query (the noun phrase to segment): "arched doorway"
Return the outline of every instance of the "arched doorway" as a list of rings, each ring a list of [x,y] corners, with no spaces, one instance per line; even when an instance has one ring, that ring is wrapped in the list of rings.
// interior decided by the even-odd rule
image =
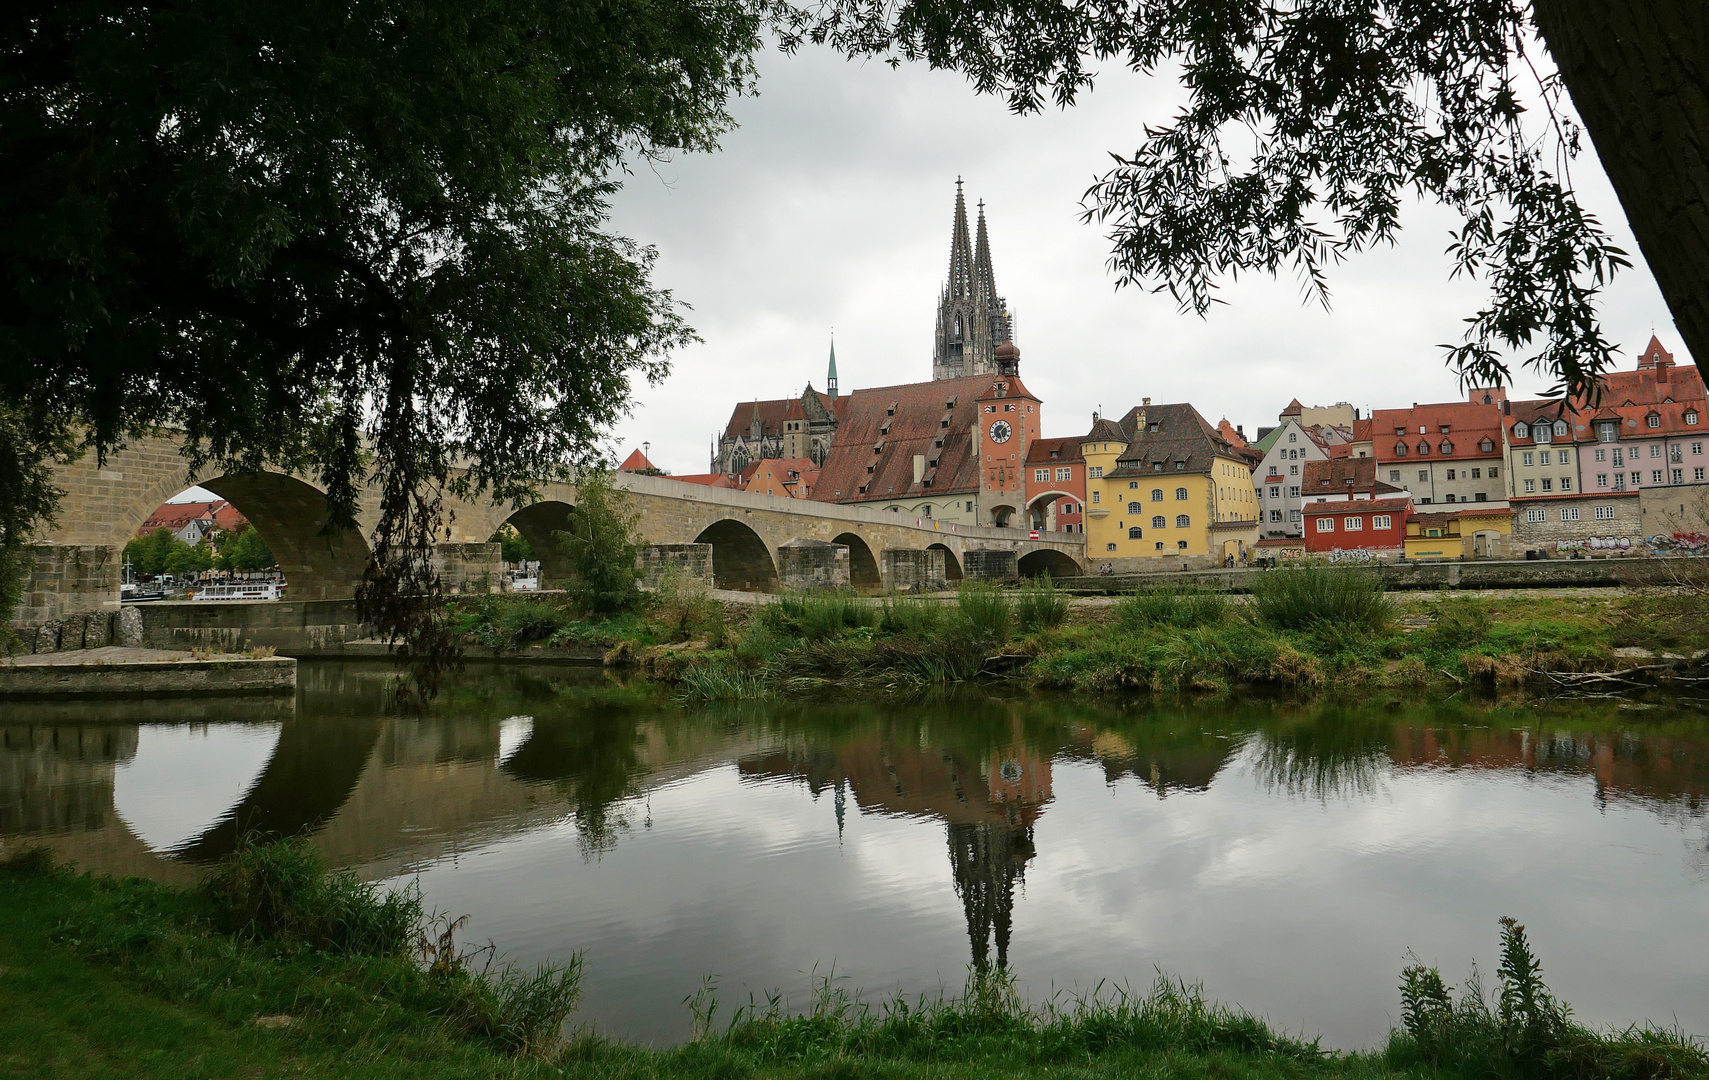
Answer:
[[[1032,498],[1028,505],[1027,517],[1030,528],[1043,531],[1057,531],[1056,506],[1061,499],[1075,497],[1066,492],[1051,491],[1042,493]]]
[[[739,521],[725,519],[712,524],[698,535],[694,542],[712,544],[714,582],[719,589],[768,592],[777,590],[779,580],[775,563],[767,546],[751,528]]]
[[[938,550],[944,553],[945,574],[946,580],[953,581],[961,580],[963,573],[960,562],[955,552],[945,545],[940,543],[935,543],[928,546],[928,550]]]
[[[879,587],[881,583],[879,567],[871,549],[861,537],[853,533],[842,533],[833,538],[832,543],[848,546],[849,552],[850,583],[856,587]]]
[[[543,589],[563,589],[572,573],[567,554],[556,534],[569,530],[573,507],[560,501],[543,501],[524,508],[511,515],[505,522],[516,530],[532,549],[534,559],[540,562],[538,588]]]
[[[1023,554],[1017,561],[1018,572],[1024,577],[1035,577],[1047,574],[1054,579],[1081,575],[1081,566],[1069,555],[1053,549],[1039,549]]]
[[[994,506],[990,510],[990,519],[992,527],[1003,528],[1010,527],[1016,514],[1015,507],[1005,504]]]

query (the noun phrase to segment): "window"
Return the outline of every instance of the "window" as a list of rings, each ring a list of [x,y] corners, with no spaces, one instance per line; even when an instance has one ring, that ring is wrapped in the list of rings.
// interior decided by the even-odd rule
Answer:
[[[1474,501],[1479,502],[1487,501],[1487,495],[1483,492],[1478,492],[1474,494]]]
[[[1392,519],[1391,515],[1374,515],[1372,518],[1372,528],[1375,530],[1386,530],[1392,528]]]
[[[1702,454],[1704,445],[1702,441],[1699,441],[1691,443],[1690,452],[1694,455],[1698,455]]]
[[[1696,426],[1698,423],[1698,413],[1694,410],[1687,410],[1683,415],[1684,423],[1689,426]]]
[[[1594,452],[1594,459],[1598,462],[1604,462],[1607,458],[1606,450],[1602,448],[1597,448]]]
[[[1539,453],[1539,463],[1542,465],[1550,465],[1552,461],[1551,453],[1547,450]],[[1563,450],[1561,457],[1561,463],[1565,464],[1565,455]]]
[[[1452,455],[1454,448],[1452,442],[1448,440],[1443,440],[1439,445],[1438,450],[1445,455]]]
[[[1098,466],[1088,468],[1088,477],[1093,479],[1102,478],[1104,474],[1103,467]]]
[[[1545,424],[1538,424],[1533,430],[1533,440],[1537,443],[1541,444],[1550,442],[1552,437],[1550,427]]]
[[[1576,507],[1566,507],[1560,509],[1560,519],[1564,522],[1580,520],[1580,510]]]
[[[1534,479],[1527,478],[1523,482],[1524,493],[1535,493],[1536,489],[1536,483]]]
[[[1097,491],[1093,491],[1091,494],[1091,502],[1098,505],[1101,501],[1101,492]]]
[[[1151,501],[1162,501],[1164,498],[1164,493],[1163,489],[1151,489]]]
[[[1531,452],[1523,452],[1521,455],[1521,464],[1528,467],[1534,465],[1534,454]]]
[[[1422,469],[1418,471],[1418,479],[1422,482],[1427,482],[1429,479],[1429,471]]]
[[[1320,533],[1327,533],[1335,531],[1335,522],[1334,518],[1327,516],[1323,516],[1316,519],[1316,531]]]
[[[1613,464],[1618,467],[1624,464],[1624,457],[1622,448],[1616,447],[1613,452]]]
[[[1296,463],[1295,465],[1290,465],[1289,470],[1290,475],[1299,475],[1299,467]]]
[[[1529,438],[1529,426],[1524,422],[1519,422],[1514,425],[1513,434],[1515,438],[1524,439]]]
[[[1269,486],[1268,495],[1271,498],[1280,498],[1280,486]]]
[[[1600,421],[1595,424],[1597,440],[1604,443],[1612,443],[1618,440],[1618,421]]]
[[[1151,527],[1158,529],[1165,528],[1167,523],[1164,516],[1159,515],[1151,517]]]
[[[1048,482],[1050,475],[1050,470],[1047,468],[1035,469],[1033,475],[1034,482]]]
[[[1188,545],[1186,540],[1177,541],[1177,549],[1181,550],[1185,550],[1188,546]]]
[[[1403,443],[1396,443],[1394,449],[1394,457],[1405,457],[1408,452],[1407,446]]]
[[[1279,509],[1273,509],[1269,511],[1269,521],[1273,523],[1280,523],[1282,520],[1282,511]]]
[[[1360,516],[1350,516],[1343,519],[1344,529],[1350,531],[1363,531],[1363,518]]]
[[[1473,468],[1471,471],[1471,479],[1480,479],[1482,471],[1481,468]]]
[[[1663,482],[1663,470],[1651,470],[1651,482],[1654,483],[1659,484]]]
[[[965,511],[971,513],[974,509],[974,503],[971,499],[965,502]]]
[[[1662,451],[1661,446],[1658,444],[1649,446],[1649,456],[1652,458],[1660,458],[1662,455]]]
[[[1288,439],[1289,443],[1293,443],[1297,442],[1297,433],[1293,432],[1289,432]]]
[[[1551,478],[1546,477],[1541,480],[1542,489],[1545,493],[1553,490],[1553,483]]]
[[[1598,520],[1612,520],[1615,516],[1615,508],[1612,506],[1596,506],[1594,509],[1594,517]]]
[[[1056,469],[1055,479],[1058,481],[1070,481],[1072,478],[1072,467],[1064,467]],[[1130,484],[1130,486],[1138,486],[1135,484]]]
[[[1652,412],[1646,416],[1646,425],[1648,428],[1655,429],[1660,427],[1661,421],[1659,414]]]
[[[1136,526],[1128,528],[1128,539],[1140,539],[1142,536],[1142,531],[1140,527]]]
[[[1430,451],[1429,443],[1421,441],[1417,446],[1417,453],[1421,456],[1427,456]]]
[[[1389,480],[1393,482],[1397,482],[1401,480],[1400,470],[1397,469],[1389,470]]]
[[[1176,528],[1190,528],[1190,516],[1185,514],[1176,515],[1175,522]]]
[[[1555,437],[1567,437],[1569,434],[1569,428],[1567,423],[1563,420],[1556,420],[1553,425],[1553,433]]]
[[[1498,478],[1499,472],[1498,468],[1492,465],[1488,470],[1488,477],[1492,479]]]
[[[1139,486],[1137,481],[1128,481],[1128,488],[1131,490],[1137,490]]]
[[[1185,461],[1175,461],[1175,467],[1176,471],[1184,471],[1185,467]]]
[[[1289,497],[1299,497],[1301,493],[1300,486],[1294,485],[1289,487]]]
[[[1479,451],[1486,454],[1493,450],[1493,442],[1486,437],[1479,444]]]
[[[1188,489],[1184,487],[1178,487],[1175,491],[1175,500],[1184,500],[1188,499]]]
[[[1694,481],[1703,481],[1705,478],[1705,471],[1704,467],[1695,467],[1693,473],[1693,477]]]
[[[1106,544],[1106,551],[1113,552],[1117,550],[1117,543],[1111,542]]]
[[[1671,470],[1671,482],[1677,484],[1683,482],[1683,469],[1676,468]]]
[[[1448,469],[1446,472],[1446,479],[1451,481],[1456,479],[1456,469]]]
[[[1298,509],[1291,509],[1289,516],[1291,522],[1296,523],[1301,521],[1302,512]]]
[[[1453,503],[1457,501],[1457,496],[1453,493],[1448,493],[1445,498],[1445,501],[1449,503]]]
[[[1641,473],[1635,471],[1630,474],[1630,482],[1634,485],[1640,485],[1642,481]]]
[[[1141,514],[1143,509],[1142,504],[1136,501],[1130,501],[1127,505],[1127,513],[1137,516]]]
[[[1545,522],[1547,517],[1547,511],[1542,508],[1527,509],[1526,516],[1527,523],[1538,523]]]
[[[1154,543],[1154,550],[1160,551],[1164,549],[1164,544],[1161,540]]]
[[[1559,481],[1560,490],[1565,491],[1569,491],[1573,490],[1573,482],[1571,477],[1561,477]]]

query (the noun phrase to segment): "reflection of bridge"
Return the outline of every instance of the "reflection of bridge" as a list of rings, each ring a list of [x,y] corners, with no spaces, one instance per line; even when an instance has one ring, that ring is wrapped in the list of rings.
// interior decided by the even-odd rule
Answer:
[[[293,601],[351,597],[367,565],[379,500],[369,493],[356,531],[326,534],[327,504],[323,491],[309,478],[275,473],[193,477],[188,471],[176,438],[139,438],[100,465],[89,455],[56,471],[55,481],[66,493],[56,526],[39,537],[33,580],[19,619],[28,626],[68,613],[117,605],[120,550],[159,505],[195,483],[235,505],[258,529],[284,570]],[[646,544],[710,544],[713,574],[720,587],[768,590],[780,584],[780,551],[793,541],[818,541],[847,546],[850,583],[866,587],[882,586],[885,550],[941,551],[947,577],[959,577],[971,551],[1011,552],[1019,572],[1069,575],[1083,570],[1084,536],[1049,532],[1036,541],[1020,530],[945,525],[872,509],[704,487],[663,478],[620,473]],[[497,576],[499,553],[489,537],[505,522],[515,527],[543,558],[542,587],[561,584],[569,572],[552,537],[567,528],[577,502],[574,485],[551,482],[540,487],[541,501],[523,508],[447,498],[445,534],[438,553],[442,572],[454,587]]]

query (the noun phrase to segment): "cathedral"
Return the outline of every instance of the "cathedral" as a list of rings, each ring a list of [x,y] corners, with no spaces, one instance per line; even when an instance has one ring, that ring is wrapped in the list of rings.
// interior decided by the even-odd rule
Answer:
[[[948,279],[939,297],[932,379],[943,380],[975,375],[1017,374],[1006,368],[1005,358],[995,356],[997,346],[1012,341],[1012,322],[1005,299],[996,292],[983,201],[978,204],[976,243],[970,244],[962,181],[958,178],[952,232]]]

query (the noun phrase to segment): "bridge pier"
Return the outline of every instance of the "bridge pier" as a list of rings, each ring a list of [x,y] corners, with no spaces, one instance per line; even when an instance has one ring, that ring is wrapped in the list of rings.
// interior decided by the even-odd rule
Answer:
[[[108,545],[48,544],[31,544],[27,550],[29,575],[13,624],[22,628],[38,627],[72,613],[117,610],[122,559],[121,549]]]
[[[848,588],[851,582],[850,567],[850,548],[845,545],[810,539],[797,538],[781,545],[777,552],[779,578],[784,588],[802,590]]]
[[[464,543],[446,542],[435,545],[434,567],[441,579],[444,591],[449,594],[499,593],[503,591],[502,558],[502,545],[495,543]]]
[[[1019,576],[1017,551],[1007,549],[968,549],[963,554],[963,565],[965,576],[969,578],[988,580],[1011,580]]]
[[[934,547],[923,549],[901,548],[886,548],[881,552],[883,584],[887,591],[940,591],[947,587],[945,550]]]
[[[641,572],[643,585],[657,587],[673,570],[681,581],[710,587],[714,584],[712,544],[704,543],[685,543],[681,544],[655,544],[642,547],[637,554],[637,567]]]

